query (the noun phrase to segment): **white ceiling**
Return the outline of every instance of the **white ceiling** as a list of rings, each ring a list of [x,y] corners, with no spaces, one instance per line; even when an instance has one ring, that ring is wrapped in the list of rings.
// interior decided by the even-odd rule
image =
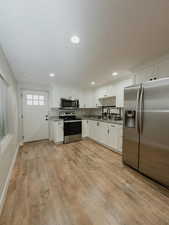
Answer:
[[[88,87],[93,79],[98,85],[112,80],[111,73],[116,70],[122,75],[126,75],[131,68],[140,63],[165,53],[169,50],[169,0],[11,0],[1,1],[0,10],[0,42],[12,67],[18,81],[23,82],[34,82],[46,84],[51,81],[67,85],[76,85],[80,87]],[[81,42],[79,46],[73,46],[69,40],[73,33],[80,36]],[[57,77],[53,78],[47,77],[49,73],[55,73]]]

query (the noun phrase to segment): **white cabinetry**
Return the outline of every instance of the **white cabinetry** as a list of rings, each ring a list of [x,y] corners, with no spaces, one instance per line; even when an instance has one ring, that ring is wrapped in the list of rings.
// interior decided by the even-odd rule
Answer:
[[[106,145],[108,141],[108,134],[109,132],[108,127],[108,123],[100,122],[99,123],[99,129],[100,137],[98,138],[98,142],[99,142]]]
[[[63,121],[52,121],[51,124],[51,130],[50,128],[51,132],[51,138],[55,143],[59,143],[63,142],[64,138],[63,125]]]
[[[121,152],[122,150],[122,136],[123,130],[122,125],[119,125],[109,124],[109,133],[108,142],[107,142],[110,147]]]
[[[89,131],[88,136],[92,139],[113,149],[120,152],[122,151],[122,140],[123,130],[122,125],[108,123],[96,121],[90,120],[88,122],[88,129]],[[85,131],[84,132],[85,134]]]
[[[117,145],[118,141],[118,134],[116,125],[110,124],[109,123],[108,131],[109,129],[108,136],[108,140],[107,145],[113,148],[114,149],[118,149],[118,143]]]
[[[82,137],[84,138],[89,136],[89,131],[88,120],[83,120],[82,123]]]
[[[97,141],[99,137],[97,136],[99,136],[98,133],[98,126],[97,128],[98,124],[97,121],[90,120],[88,121],[89,129],[89,137],[94,140]]]

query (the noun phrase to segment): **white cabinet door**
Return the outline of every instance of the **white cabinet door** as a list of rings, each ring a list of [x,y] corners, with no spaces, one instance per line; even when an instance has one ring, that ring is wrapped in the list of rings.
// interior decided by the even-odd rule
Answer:
[[[109,147],[110,147],[116,150],[121,152],[122,150],[122,133],[123,129],[121,125],[119,125],[109,124],[109,134],[108,143]]]
[[[118,137],[117,148],[119,152],[122,152],[123,138],[123,126],[120,126],[120,124],[117,128]]]
[[[109,131],[108,146],[109,146],[114,149],[117,149],[118,138],[116,125],[112,124],[109,124]]]
[[[88,122],[88,120],[83,120],[82,123],[82,137],[88,137],[89,135]]]
[[[53,121],[53,141],[57,143],[62,142],[63,142],[64,138],[64,136],[63,132],[64,134],[63,129],[63,121]]]
[[[107,145],[108,139],[108,124],[103,122],[89,120],[88,122],[89,136],[92,139],[100,143]]]
[[[88,121],[89,127],[89,136],[92,140],[93,139],[97,141],[98,137],[98,132],[97,121],[88,120],[90,121]]]
[[[113,149],[117,151],[122,152],[122,150],[123,130],[122,125],[112,124],[101,122],[89,120],[88,123],[88,136],[92,139],[100,143],[108,146]],[[86,135],[86,126],[84,123],[84,131],[82,131],[82,134]]]
[[[109,129],[108,123],[100,122],[99,131],[100,135],[99,136],[98,142],[102,143],[103,144],[107,145],[108,139],[108,127]]]

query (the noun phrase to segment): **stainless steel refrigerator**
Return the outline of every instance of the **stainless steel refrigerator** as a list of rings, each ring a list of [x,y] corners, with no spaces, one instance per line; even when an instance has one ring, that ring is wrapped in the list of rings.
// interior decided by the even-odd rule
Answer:
[[[124,129],[123,152],[123,161],[127,164],[153,179],[166,186],[169,187],[169,78],[146,82],[139,85],[132,86],[125,88],[124,93]]]

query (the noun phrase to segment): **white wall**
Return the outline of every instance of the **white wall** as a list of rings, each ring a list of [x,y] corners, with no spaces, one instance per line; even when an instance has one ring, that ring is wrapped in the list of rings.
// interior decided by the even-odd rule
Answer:
[[[8,89],[9,98],[8,101],[9,124],[9,135],[3,139],[0,145],[0,212],[3,203],[4,197],[5,189],[9,176],[9,174],[11,170],[16,154],[16,153],[18,146],[18,112],[17,91],[17,85],[12,72],[3,52],[2,48],[0,46],[0,73],[7,82],[9,86]]]
[[[140,65],[132,69],[132,71],[135,75],[136,79],[136,83],[140,83],[146,81],[147,81],[152,78],[156,77],[157,78],[162,78],[169,77],[169,54],[165,54],[167,55],[162,56],[150,61]]]
[[[50,107],[59,107],[60,105],[60,98],[73,98],[80,99],[80,101],[83,101],[83,94],[81,89],[79,88],[77,88],[69,86],[64,86],[64,87],[60,85],[54,84],[53,84],[50,89]]]

